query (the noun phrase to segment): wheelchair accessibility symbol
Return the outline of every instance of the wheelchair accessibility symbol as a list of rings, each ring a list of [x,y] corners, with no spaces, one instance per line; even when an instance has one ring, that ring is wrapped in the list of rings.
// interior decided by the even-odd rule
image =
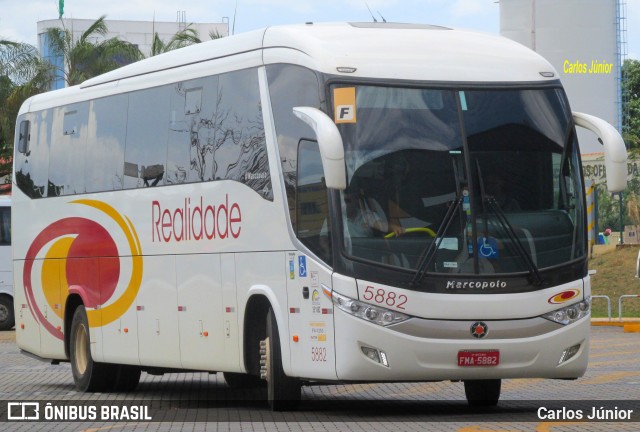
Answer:
[[[306,260],[306,256],[300,256],[298,257],[299,277],[306,277],[307,275]]]
[[[495,238],[488,237],[479,237],[478,240],[478,252],[481,257],[491,259],[498,259],[498,249],[497,242]]]

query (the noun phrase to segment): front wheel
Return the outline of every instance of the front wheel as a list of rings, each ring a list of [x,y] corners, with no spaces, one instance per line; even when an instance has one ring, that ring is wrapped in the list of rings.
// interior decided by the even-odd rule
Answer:
[[[286,376],[282,366],[281,349],[277,324],[272,308],[270,308],[267,316],[266,325],[266,339],[261,341],[261,377],[267,381],[267,398],[270,408],[274,411],[286,411],[296,409],[300,402],[301,398],[301,384],[299,380]]]
[[[89,327],[85,307],[81,305],[75,310],[72,321],[70,335],[70,359],[72,371],[76,389],[82,392],[96,392],[108,390],[110,377],[109,370],[109,365],[94,362],[91,356]]]
[[[483,407],[496,406],[500,397],[501,387],[501,379],[494,379],[492,380],[468,380],[464,382],[465,393],[469,406],[476,407]]]

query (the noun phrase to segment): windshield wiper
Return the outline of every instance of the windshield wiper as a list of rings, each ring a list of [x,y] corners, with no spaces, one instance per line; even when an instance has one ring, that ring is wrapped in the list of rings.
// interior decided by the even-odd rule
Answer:
[[[413,286],[423,278],[426,272],[436,255],[437,250],[444,239],[444,235],[447,231],[455,215],[463,200],[461,195],[458,195],[449,207],[442,221],[439,226],[434,239],[427,247],[425,251],[420,255],[422,256],[416,268],[416,272],[409,285]]]
[[[487,203],[495,214],[499,223],[507,234],[518,255],[525,261],[533,280],[533,285],[541,285],[543,281],[542,277],[536,265],[531,256],[527,251],[518,237],[513,227],[508,220],[503,210],[501,209],[494,196],[489,195],[485,195],[484,183],[479,163],[476,159],[476,166],[480,188],[481,198],[483,203]],[[485,239],[488,238],[487,216],[483,217],[485,225]]]

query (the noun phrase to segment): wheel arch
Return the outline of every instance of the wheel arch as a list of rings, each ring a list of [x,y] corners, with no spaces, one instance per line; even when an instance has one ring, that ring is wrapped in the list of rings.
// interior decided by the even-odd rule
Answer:
[[[286,321],[286,316],[282,311],[286,305],[281,305],[272,290],[265,286],[255,286],[250,290],[244,311],[243,320],[242,341],[244,366],[247,373],[259,376],[260,372],[260,341],[266,338],[266,321],[269,308],[273,309],[281,341],[288,341],[288,324]],[[283,359],[287,367],[289,362],[288,345],[282,344],[281,349],[283,352]]]
[[[252,295],[248,298],[245,310],[243,322],[243,338],[242,342],[243,350],[243,359],[245,370],[250,374],[259,376],[260,372],[260,356],[259,347],[260,341],[266,337],[266,319],[271,303],[268,298],[264,293],[258,293]]]
[[[8,293],[0,292],[0,298],[5,298],[12,302],[14,302],[14,297]]]
[[[75,311],[79,306],[84,305],[84,302],[79,294],[70,294],[67,298],[65,305],[64,314],[64,348],[65,354],[69,359],[70,353],[70,341],[71,327],[73,318]]]

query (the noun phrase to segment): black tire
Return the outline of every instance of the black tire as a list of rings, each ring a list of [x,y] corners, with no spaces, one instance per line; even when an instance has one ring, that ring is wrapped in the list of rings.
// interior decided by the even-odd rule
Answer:
[[[277,324],[272,308],[270,308],[266,320],[266,338],[263,342],[264,347],[264,351],[263,357],[267,383],[267,400],[272,411],[287,411],[296,409],[299,406],[301,398],[301,382],[297,379],[286,376],[282,368],[281,348]]]
[[[75,386],[78,391],[85,392],[97,392],[109,390],[113,383],[108,380],[113,379],[114,366],[94,362],[91,356],[89,327],[85,307],[81,305],[74,312],[71,326],[70,337],[70,359]]]
[[[255,388],[264,387],[265,383],[262,379],[254,375],[249,374],[239,373],[224,372],[223,375],[228,386],[233,389],[248,389]]]
[[[464,382],[465,393],[469,406],[476,407],[482,407],[497,406],[500,397],[501,387],[501,379],[493,379],[491,380],[468,380]]]
[[[135,390],[140,380],[141,374],[141,368],[136,366],[128,365],[114,365],[114,379],[112,383],[111,390],[118,392],[129,392]]]
[[[0,296],[0,331],[9,330],[14,327],[15,323],[14,309],[13,300],[6,296]]]

